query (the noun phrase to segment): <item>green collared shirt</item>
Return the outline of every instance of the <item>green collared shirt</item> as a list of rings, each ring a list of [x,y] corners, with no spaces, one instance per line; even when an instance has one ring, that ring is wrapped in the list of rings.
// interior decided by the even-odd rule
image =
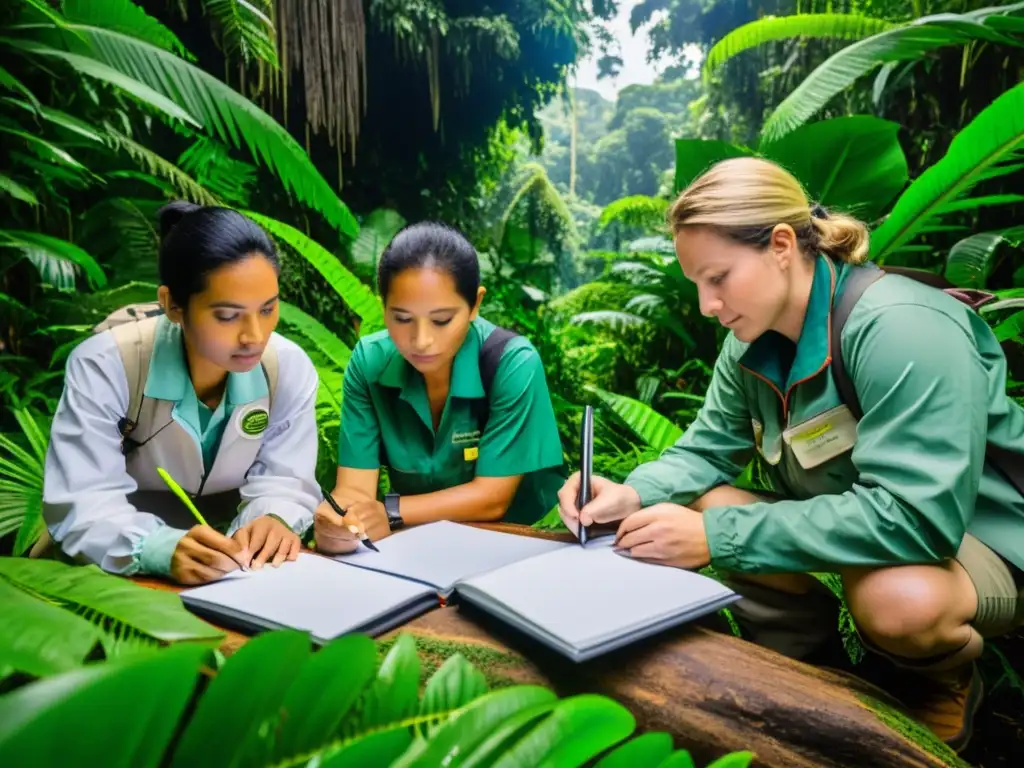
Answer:
[[[428,493],[468,483],[476,476],[524,476],[503,520],[532,524],[557,504],[557,492],[564,481],[562,449],[542,363],[534,346],[524,337],[516,337],[506,344],[492,385],[489,420],[485,427],[477,422],[477,409],[485,397],[479,366],[480,347],[496,326],[479,316],[473,323],[453,362],[450,389],[438,428],[434,431],[424,379],[401,355],[385,330],[365,337],[356,345],[345,372],[339,446],[339,466],[357,469],[374,469],[386,465],[393,490],[406,496]]]
[[[832,309],[852,268],[820,256],[817,261],[803,329],[797,343],[771,332],[746,345],[729,334],[718,359],[704,405],[681,439],[657,460],[638,467],[625,481],[637,490],[645,506],[664,501],[686,504],[716,486],[735,482],[757,450],[782,501],[707,509],[702,516],[713,562],[726,570],[756,573],[826,571],[843,566],[881,566],[934,562],[954,556],[966,531],[1019,567],[1024,568],[1024,498],[986,459],[986,441],[1019,453],[1024,445],[1024,410],[1005,395],[1007,361],[985,319],[945,293],[907,278],[890,274],[869,287],[855,306],[842,332],[843,359],[865,414],[856,423],[842,402],[830,370]]]
[[[236,407],[268,395],[268,386],[261,365],[245,373],[228,373],[224,396],[215,409],[211,409],[198,399],[191,381],[184,353],[181,328],[164,317],[158,323],[145,389],[145,397],[175,402],[171,415],[196,442],[202,453],[205,468],[209,470],[216,455],[224,428]]]

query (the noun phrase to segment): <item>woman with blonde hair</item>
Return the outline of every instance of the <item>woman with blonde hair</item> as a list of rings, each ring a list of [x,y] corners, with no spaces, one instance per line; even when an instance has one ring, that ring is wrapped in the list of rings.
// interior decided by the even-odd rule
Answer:
[[[692,570],[711,564],[743,598],[732,610],[747,638],[802,659],[821,646],[837,626],[836,600],[810,573],[839,573],[847,604],[865,646],[921,676],[908,710],[956,750],[966,746],[983,690],[976,663],[986,639],[1024,624],[1024,501],[1019,480],[1024,442],[1024,411],[1005,394],[1006,360],[993,332],[971,307],[931,285],[865,265],[869,244],[864,224],[811,203],[790,173],[764,159],[742,158],[719,162],[681,193],[668,214],[682,272],[697,285],[701,311],[729,329],[702,408],[679,441],[659,458],[635,469],[622,485],[594,477],[592,502],[576,510],[577,474],[560,492],[560,511],[567,526],[617,523],[617,548],[628,556]],[[780,498],[761,497],[732,486],[757,450]],[[841,299],[856,286],[862,293],[851,309]],[[833,325],[848,311],[840,336],[833,342]],[[868,271],[885,277],[864,286]],[[844,377],[853,385],[847,394],[838,385]],[[1003,473],[1008,456],[1016,469]]]

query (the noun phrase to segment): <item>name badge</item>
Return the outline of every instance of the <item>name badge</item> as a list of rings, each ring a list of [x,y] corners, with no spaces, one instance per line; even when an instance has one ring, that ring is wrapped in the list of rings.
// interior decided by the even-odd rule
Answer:
[[[269,424],[269,413],[265,407],[258,405],[238,409],[236,420],[238,430],[242,437],[250,439],[260,439]]]
[[[803,469],[811,469],[820,465],[827,461],[851,450],[856,445],[857,431],[857,421],[847,406],[841,405],[784,431],[783,438],[790,447],[794,456]]]

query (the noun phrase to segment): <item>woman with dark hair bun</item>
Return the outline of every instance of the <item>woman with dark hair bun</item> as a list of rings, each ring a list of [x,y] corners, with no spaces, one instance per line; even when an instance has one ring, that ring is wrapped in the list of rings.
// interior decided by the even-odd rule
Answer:
[[[483,296],[477,252],[456,229],[426,221],[401,230],[384,251],[378,267],[378,284],[385,308],[386,329],[359,340],[345,372],[337,481],[332,495],[346,513],[342,518],[326,502],[317,509],[315,523],[318,550],[335,553],[354,550],[362,534],[376,540],[403,526],[441,520],[534,523],[556,504],[558,490],[564,481],[562,449],[542,363],[533,345],[526,338],[497,327],[478,315]],[[378,475],[381,466],[387,467],[391,487],[381,503],[377,501]]]
[[[310,526],[320,495],[314,474],[318,442],[314,408],[318,382],[314,365],[298,346],[274,333],[278,320],[278,261],[273,244],[259,225],[232,209],[175,202],[161,208],[158,303],[125,307],[111,315],[68,358],[64,390],[53,421],[44,474],[44,515],[48,532],[64,556],[117,573],[167,575],[184,585],[213,581],[234,570],[277,565],[298,555],[301,533]],[[207,523],[199,525],[185,505],[171,493],[157,470],[164,469],[189,495]]]

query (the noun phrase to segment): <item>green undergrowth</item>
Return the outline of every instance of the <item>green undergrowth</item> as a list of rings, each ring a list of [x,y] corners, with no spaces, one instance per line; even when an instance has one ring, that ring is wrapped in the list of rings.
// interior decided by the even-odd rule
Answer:
[[[484,675],[492,690],[519,684],[519,681],[505,673],[509,669],[523,666],[523,660],[516,655],[473,644],[464,644],[420,636],[416,636],[416,646],[421,662],[420,681],[421,689],[431,676],[448,658],[457,653],[461,654]],[[378,663],[382,661],[396,640],[396,637],[377,641]]]

